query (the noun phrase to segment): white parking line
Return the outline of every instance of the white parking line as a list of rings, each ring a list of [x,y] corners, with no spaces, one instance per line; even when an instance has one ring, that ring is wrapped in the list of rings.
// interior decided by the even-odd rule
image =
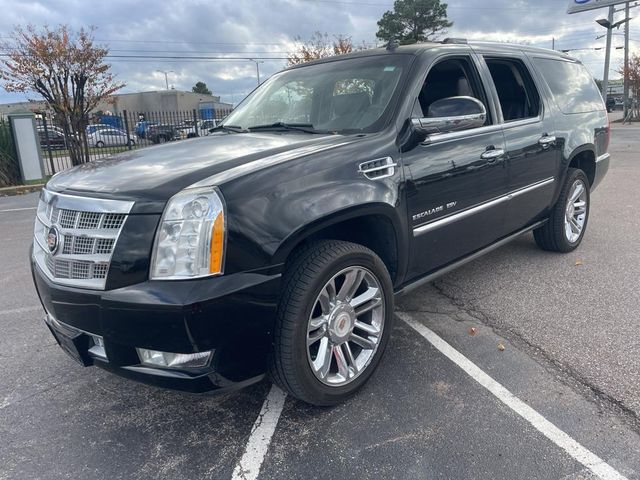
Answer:
[[[283,408],[286,394],[276,386],[274,384],[262,406],[261,411],[258,417],[255,421],[243,455],[233,472],[232,480],[253,480],[257,479],[259,472],[275,430]]]
[[[38,208],[36,207],[26,207],[24,208],[20,208],[10,209],[0,210],[0,213],[13,212],[24,211],[31,210],[35,210]]]
[[[399,317],[466,373],[550,440],[602,480],[628,480],[602,459],[580,444],[510,392],[504,387],[426,326],[414,320],[408,315],[401,312],[396,312]]]

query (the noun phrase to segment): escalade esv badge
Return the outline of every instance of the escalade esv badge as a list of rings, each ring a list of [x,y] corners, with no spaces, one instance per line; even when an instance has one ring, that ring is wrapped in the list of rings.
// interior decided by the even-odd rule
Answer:
[[[53,256],[57,252],[59,245],[59,241],[60,235],[58,230],[56,226],[51,226],[47,234],[46,242],[49,251]]]

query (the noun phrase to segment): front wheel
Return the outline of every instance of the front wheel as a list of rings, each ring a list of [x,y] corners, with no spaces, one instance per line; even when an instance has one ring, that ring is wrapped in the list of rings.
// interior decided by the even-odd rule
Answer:
[[[557,203],[553,208],[546,224],[534,231],[534,237],[538,246],[544,250],[566,253],[573,251],[579,246],[584,236],[587,226],[590,208],[590,183],[584,172],[580,169],[569,168],[566,179]]]
[[[374,252],[363,246],[343,241],[322,241],[311,244],[298,253],[285,272],[283,293],[279,304],[270,367],[271,377],[279,386],[298,399],[314,405],[327,406],[342,402],[357,391],[370,377],[379,363],[388,342],[393,322],[393,288],[386,266]]]
[[[103,141],[98,141],[95,146],[98,148],[103,148],[105,145]]]

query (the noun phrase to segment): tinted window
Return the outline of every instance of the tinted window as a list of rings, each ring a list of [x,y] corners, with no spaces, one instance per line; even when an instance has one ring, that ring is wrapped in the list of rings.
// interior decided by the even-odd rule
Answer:
[[[414,108],[413,116],[424,117],[430,116],[430,107],[434,102],[447,98],[461,96],[469,96],[478,99],[486,106],[484,91],[481,87],[477,72],[468,57],[457,57],[444,60],[432,67],[425,79],[424,84]],[[487,115],[487,125],[490,121]]]
[[[535,65],[547,82],[557,104],[561,111],[566,114],[582,113],[605,109],[602,98],[595,81],[583,65],[567,61],[538,58],[534,60]]]
[[[540,98],[530,74],[525,66],[520,60],[512,59],[493,59],[487,58],[486,61],[496,88],[505,122],[520,120],[538,116],[540,112]]]

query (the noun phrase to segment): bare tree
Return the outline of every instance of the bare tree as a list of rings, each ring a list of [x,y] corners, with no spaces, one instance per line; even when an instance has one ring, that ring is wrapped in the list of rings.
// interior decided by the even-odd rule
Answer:
[[[0,61],[0,80],[8,92],[35,92],[45,100],[63,127],[67,138],[71,160],[74,165],[89,160],[88,149],[85,130],[90,112],[97,107],[98,103],[123,87],[124,83],[116,81],[105,59],[109,49],[94,44],[94,27],[72,31],[66,24],[53,29],[46,26],[40,29],[32,25],[24,27],[16,27],[8,40],[0,43],[0,48],[7,53],[7,58]]]
[[[640,55],[634,53],[629,60],[628,69],[625,69],[624,65],[621,66],[618,71],[622,76],[628,80],[630,90],[632,93],[635,100],[633,104],[632,113],[632,117],[635,121],[640,118],[640,113],[638,110],[638,95],[640,95]],[[626,103],[629,99],[624,99]]]

